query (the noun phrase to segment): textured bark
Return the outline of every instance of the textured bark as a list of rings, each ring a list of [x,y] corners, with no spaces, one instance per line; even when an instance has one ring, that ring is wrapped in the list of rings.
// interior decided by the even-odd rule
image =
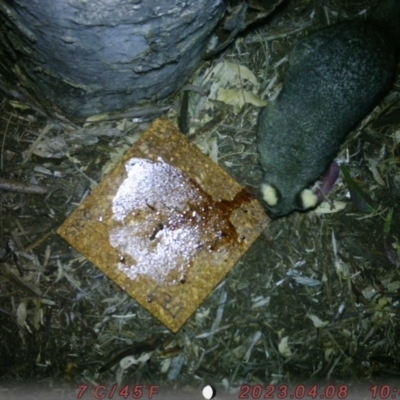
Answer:
[[[44,110],[55,110],[72,117],[81,117],[108,111],[118,110],[166,97],[180,87],[197,66],[208,37],[221,18],[226,6],[226,0],[200,0],[194,1],[162,0],[0,0],[0,89],[16,97],[29,101]]]

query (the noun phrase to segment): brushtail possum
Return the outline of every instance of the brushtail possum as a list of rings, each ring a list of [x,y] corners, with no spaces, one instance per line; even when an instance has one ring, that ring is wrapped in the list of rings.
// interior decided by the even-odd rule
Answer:
[[[281,91],[275,101],[270,102],[259,114],[257,132],[257,144],[260,157],[260,162],[265,174],[260,189],[263,200],[272,217],[284,216],[295,210],[303,211],[315,207],[318,202],[317,196],[309,188],[326,170],[336,155],[348,132],[381,100],[393,83],[396,73],[400,35],[400,0],[383,0],[366,20],[357,19],[340,23],[319,30],[300,40],[291,52],[291,65],[288,71]]]

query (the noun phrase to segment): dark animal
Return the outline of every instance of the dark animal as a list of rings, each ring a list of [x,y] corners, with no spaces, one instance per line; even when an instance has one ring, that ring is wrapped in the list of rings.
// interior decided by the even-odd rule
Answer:
[[[294,210],[306,210],[316,206],[318,202],[317,196],[309,188],[327,169],[337,153],[347,134],[366,114],[372,110],[388,91],[396,74],[398,46],[400,39],[400,0],[385,0],[364,20],[358,19],[341,23],[316,31],[300,41],[291,52],[292,64],[287,74],[283,87],[276,100],[260,111],[258,122],[258,147],[261,165],[265,173],[261,189],[262,197],[272,217],[279,217],[290,213]]]

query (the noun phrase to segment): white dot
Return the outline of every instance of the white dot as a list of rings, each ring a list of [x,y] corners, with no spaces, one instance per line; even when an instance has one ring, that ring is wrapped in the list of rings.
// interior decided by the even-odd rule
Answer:
[[[215,395],[215,390],[212,386],[208,385],[204,387],[202,393],[204,398],[208,400],[211,400]]]

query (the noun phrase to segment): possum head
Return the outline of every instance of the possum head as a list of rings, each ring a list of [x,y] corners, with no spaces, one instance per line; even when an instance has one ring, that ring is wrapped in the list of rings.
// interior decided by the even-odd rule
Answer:
[[[262,199],[272,218],[284,216],[294,211],[304,211],[314,208],[318,203],[317,195],[308,188],[321,176],[334,153],[325,158],[317,155],[322,153],[318,147],[318,137],[311,137],[307,141],[307,136],[297,127],[296,122],[282,116],[274,103],[270,103],[270,105],[261,111],[258,128],[258,149],[260,157],[260,163],[265,174],[260,187]]]

